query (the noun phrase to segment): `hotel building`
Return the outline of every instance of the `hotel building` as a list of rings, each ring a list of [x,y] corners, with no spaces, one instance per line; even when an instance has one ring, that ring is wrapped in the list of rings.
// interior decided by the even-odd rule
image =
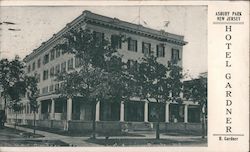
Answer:
[[[90,103],[79,97],[69,98],[62,98],[54,91],[60,88],[61,84],[55,81],[55,74],[64,71],[68,71],[79,67],[79,60],[72,54],[64,53],[60,50],[51,49],[60,42],[62,36],[70,30],[79,28],[88,29],[95,32],[96,36],[103,37],[110,40],[112,44],[116,45],[118,52],[123,55],[122,60],[125,62],[132,62],[142,57],[147,53],[152,52],[158,57],[158,61],[167,66],[169,62],[174,60],[179,66],[182,66],[183,46],[187,44],[184,40],[184,36],[182,36],[162,31],[152,29],[139,25],[100,15],[84,10],[82,14],[57,33],[52,36],[48,41],[44,42],[41,46],[25,57],[27,75],[37,75],[39,81],[38,85],[40,94],[38,101],[40,106],[37,115],[37,126],[61,129],[73,131],[91,130],[91,126],[92,112]],[[136,99],[128,102],[98,102],[96,106],[96,114],[97,130],[106,130],[110,129],[117,130],[125,129],[130,130],[150,130],[154,129],[154,125],[156,114],[156,102],[138,101]],[[195,129],[200,128],[200,116],[197,104],[192,101],[184,101],[183,105],[169,101],[165,103],[161,103],[163,108],[160,112],[161,129],[186,129]],[[25,124],[32,125],[33,113],[32,115],[27,99],[23,101],[24,108],[18,115],[18,119],[20,123]],[[7,118],[9,122],[13,122],[15,118],[15,114],[9,109]],[[114,41],[117,35],[124,35],[129,40],[124,42],[120,41]]]

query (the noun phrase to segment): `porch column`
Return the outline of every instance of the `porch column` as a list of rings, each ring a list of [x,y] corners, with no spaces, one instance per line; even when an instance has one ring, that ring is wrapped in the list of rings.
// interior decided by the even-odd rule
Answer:
[[[100,121],[100,101],[98,101],[96,105],[96,116],[95,114],[96,119],[94,120],[99,121]]]
[[[39,104],[38,111],[38,115],[37,113],[38,117],[37,118],[38,120],[41,119],[41,115],[42,105],[41,101],[38,101],[38,106]]]
[[[169,104],[171,103],[166,102],[165,107],[165,122],[168,123],[169,123]]]
[[[47,102],[48,107],[47,108],[47,113],[50,113],[51,111],[50,112],[51,108],[51,103]]]
[[[184,93],[182,92],[180,92],[180,98],[183,99],[184,97]]]
[[[68,98],[67,101],[67,120],[72,120],[72,98]]]
[[[145,101],[144,106],[144,122],[148,122],[148,101]]]
[[[52,119],[55,119],[55,102],[53,98],[51,100],[51,113]]]
[[[184,123],[188,123],[188,104],[185,104],[184,109]]]
[[[123,122],[124,122],[124,101],[121,101],[120,106],[120,121]]]

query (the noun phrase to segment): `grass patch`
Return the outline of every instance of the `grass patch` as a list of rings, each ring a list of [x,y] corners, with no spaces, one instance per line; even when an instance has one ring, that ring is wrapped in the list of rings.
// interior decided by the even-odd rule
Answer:
[[[64,146],[68,146],[70,145],[66,143],[59,140],[0,140],[0,146],[11,147],[9,146],[14,147],[19,147],[34,146],[49,147]]]
[[[177,130],[179,131],[173,131],[167,132],[167,131],[161,134],[167,135],[174,136],[201,136],[203,135],[199,132],[195,131],[183,131]]]
[[[4,137],[7,138],[39,138],[44,137],[43,135],[30,133],[31,132],[27,132],[12,128],[6,127],[2,128],[0,130],[0,137],[1,135],[3,139]]]
[[[185,146],[192,145],[203,146],[207,146],[207,140],[205,139],[200,139],[185,141],[176,140],[168,139],[157,139],[159,140],[153,139],[93,139],[91,138],[85,141],[105,146],[170,146],[168,145],[175,146]]]
[[[73,131],[68,131],[52,128],[48,128],[44,127],[36,126],[36,130],[39,130],[44,131],[61,135],[73,137],[90,137],[92,134],[92,130],[88,130],[79,132]],[[132,133],[124,132],[115,131],[109,130],[111,131],[101,132],[96,132],[97,137],[98,136],[107,137],[115,137],[122,136],[139,137],[145,137],[144,135],[136,133]],[[25,126],[21,126],[28,128],[33,129],[33,126],[23,125]]]
[[[22,133],[26,131],[23,131],[12,128],[6,127],[2,127],[0,130],[0,132],[4,132],[17,133]]]

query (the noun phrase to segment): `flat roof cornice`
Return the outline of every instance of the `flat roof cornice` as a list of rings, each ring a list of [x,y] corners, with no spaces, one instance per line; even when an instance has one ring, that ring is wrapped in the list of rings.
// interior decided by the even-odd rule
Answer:
[[[85,22],[91,24],[99,25],[118,30],[131,33],[140,35],[151,38],[160,40],[160,41],[172,43],[183,46],[184,45],[188,43],[183,40],[185,36],[182,36],[166,32],[153,29],[145,27],[141,25],[131,23],[124,21],[122,21],[116,18],[112,18],[93,13],[89,11],[83,11],[83,13],[71,22],[67,24],[64,28],[57,33],[53,35],[50,39],[45,42],[43,42],[41,46],[34,50],[31,54],[27,55],[24,59],[25,62],[29,61],[34,57],[42,53],[44,49],[53,46],[51,45],[55,45],[62,36],[72,29],[79,26],[83,23]]]

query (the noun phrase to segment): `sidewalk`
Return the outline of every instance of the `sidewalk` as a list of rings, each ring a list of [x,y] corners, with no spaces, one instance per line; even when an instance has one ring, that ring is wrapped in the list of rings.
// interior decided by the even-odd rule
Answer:
[[[100,146],[100,145],[92,143],[86,142],[85,141],[90,137],[73,137],[60,135],[52,133],[51,133],[44,131],[36,130],[36,134],[39,134],[45,136],[41,138],[37,138],[35,139],[46,140],[60,140],[66,143],[67,143],[72,146]],[[19,130],[28,132],[33,133],[33,129],[17,126],[16,125],[16,129]],[[10,128],[14,128],[14,125],[8,125],[6,124],[5,126]]]

